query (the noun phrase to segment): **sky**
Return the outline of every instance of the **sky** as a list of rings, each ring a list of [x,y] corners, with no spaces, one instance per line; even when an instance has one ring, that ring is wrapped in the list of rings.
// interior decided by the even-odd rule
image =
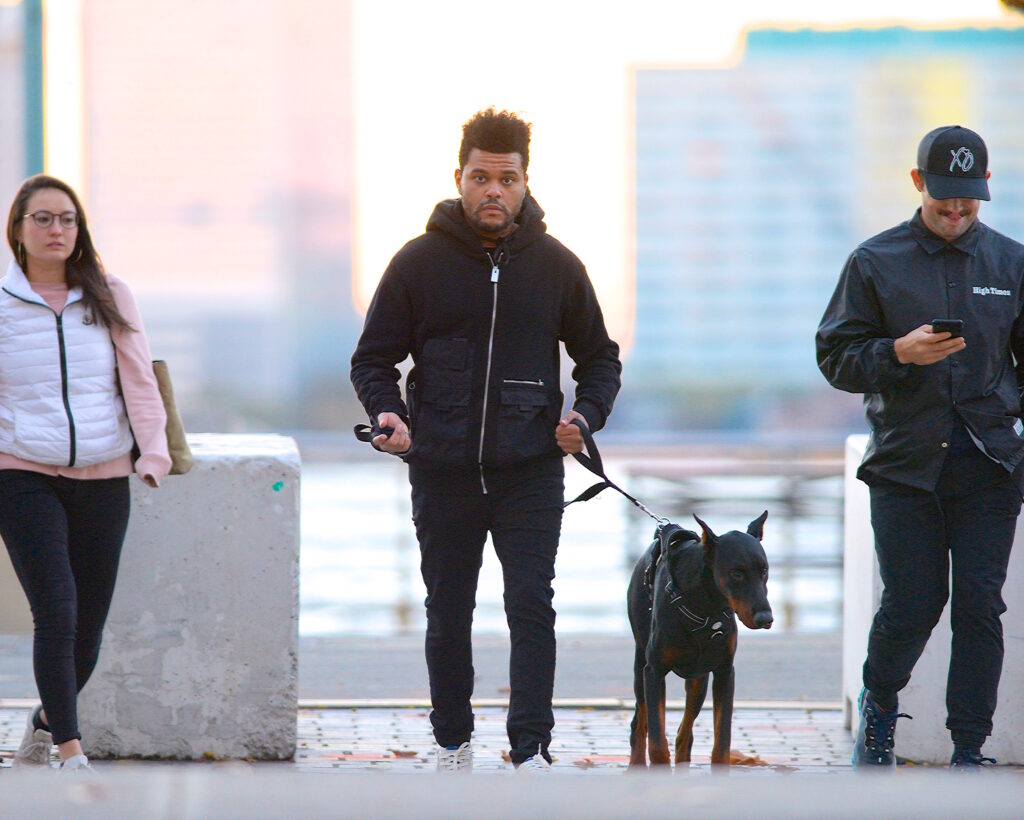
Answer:
[[[478,110],[492,105],[519,112],[534,125],[529,170],[531,191],[547,213],[548,230],[580,256],[597,288],[612,335],[629,343],[632,323],[632,146],[631,81],[634,68],[658,66],[718,67],[739,61],[745,31],[757,27],[818,28],[906,26],[923,27],[1022,25],[1024,17],[1007,12],[997,0],[860,0],[856,3],[736,0],[711,4],[637,0],[628,3],[528,0],[501,6],[458,0],[383,3],[355,0],[353,19],[355,150],[354,242],[355,302],[363,310],[392,254],[422,231],[435,202],[457,195],[454,176],[462,123]]]

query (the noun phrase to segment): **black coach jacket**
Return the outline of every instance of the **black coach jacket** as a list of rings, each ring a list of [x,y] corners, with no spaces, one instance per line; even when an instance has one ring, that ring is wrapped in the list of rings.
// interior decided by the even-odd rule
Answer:
[[[864,242],[850,255],[815,336],[819,369],[835,388],[863,394],[872,436],[857,477],[869,481],[874,476],[929,490],[936,486],[955,423],[959,420],[985,452],[1012,473],[1024,456],[1024,424],[1021,420],[1020,392],[1024,379],[1024,330],[1021,315],[1024,304],[1024,246],[977,222],[951,244],[928,230],[918,211],[913,218]],[[963,319],[966,349],[927,367],[899,363],[894,354],[894,340],[935,318]]]
[[[486,251],[464,216],[460,200],[445,200],[435,207],[424,234],[405,245],[390,262],[372,300],[352,362],[351,377],[358,396],[371,419],[388,410],[410,421],[413,445],[406,458],[412,468],[508,467],[544,457],[561,458],[553,434],[562,413],[563,397],[560,387],[560,339],[575,364],[572,375],[576,383],[574,409],[585,417],[592,432],[603,427],[620,386],[619,348],[608,336],[594,289],[579,258],[546,233],[542,210],[528,192],[515,231],[496,248]],[[406,379],[406,402],[400,397],[398,364],[411,354],[414,365]]]

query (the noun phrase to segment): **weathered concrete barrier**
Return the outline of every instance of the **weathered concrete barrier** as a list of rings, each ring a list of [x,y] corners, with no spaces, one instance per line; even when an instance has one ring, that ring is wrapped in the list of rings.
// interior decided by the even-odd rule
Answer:
[[[289,759],[296,746],[300,458],[293,439],[272,435],[202,435],[188,436],[196,464],[186,476],[168,477],[158,491],[132,479],[132,513],[118,580],[97,669],[80,697],[80,719],[87,755],[98,757]]]
[[[0,633],[7,634],[26,635],[32,633],[32,622],[30,610],[26,598],[10,563],[6,548],[0,540]]]
[[[868,488],[855,475],[864,453],[868,437],[861,435],[847,438],[845,470],[843,669],[844,713],[854,735],[857,729],[856,703],[862,684],[861,673],[871,621],[880,602],[882,586],[875,557]],[[900,695],[900,710],[913,716],[914,720],[899,720],[896,733],[897,756],[920,762],[947,764],[953,749],[946,725],[945,691],[950,655],[951,630],[948,605],[914,670],[910,682]],[[1005,654],[993,734],[982,751],[1002,764],[1024,765],[1024,516],[1018,520],[1016,538],[1003,595],[1008,611],[1002,616]]]

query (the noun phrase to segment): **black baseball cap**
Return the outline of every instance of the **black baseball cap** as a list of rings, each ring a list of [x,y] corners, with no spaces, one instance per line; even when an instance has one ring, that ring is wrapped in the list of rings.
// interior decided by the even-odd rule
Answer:
[[[968,199],[990,200],[987,178],[988,153],[985,143],[976,132],[958,125],[938,127],[925,135],[918,148],[917,164],[925,180],[928,194],[935,199],[963,198]]]

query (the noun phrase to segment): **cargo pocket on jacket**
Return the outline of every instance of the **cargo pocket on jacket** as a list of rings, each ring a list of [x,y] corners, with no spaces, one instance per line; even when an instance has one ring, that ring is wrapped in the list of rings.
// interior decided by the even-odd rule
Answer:
[[[469,432],[470,384],[471,371],[469,367],[470,351],[467,339],[427,340],[417,366],[416,382],[412,389],[415,394],[415,407],[413,421],[413,447],[410,455],[427,461],[448,465],[463,464],[466,459],[466,440]]]
[[[498,459],[501,464],[513,463],[542,455],[554,446],[554,427],[558,420],[552,422],[547,413],[551,400],[543,383],[532,384],[528,382],[506,379],[501,389],[501,400],[498,429]]]

